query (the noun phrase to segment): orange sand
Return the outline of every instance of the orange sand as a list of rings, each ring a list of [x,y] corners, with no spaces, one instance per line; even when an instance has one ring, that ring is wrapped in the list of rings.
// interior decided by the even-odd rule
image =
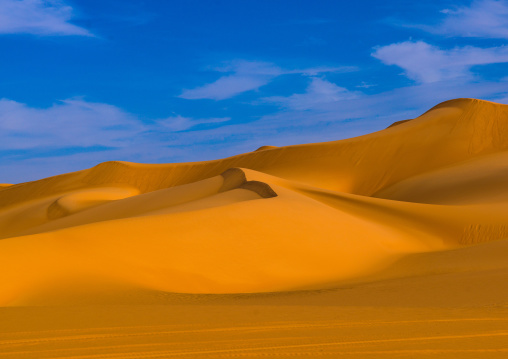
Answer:
[[[123,162],[107,162],[86,170],[16,185],[0,184],[0,358],[52,358],[291,357],[299,355],[315,357],[418,357],[503,358],[508,356],[508,204],[508,106],[469,98],[442,102],[418,118],[397,123],[382,131],[342,141],[282,147],[264,146],[252,152],[220,160],[194,163],[149,165]]]

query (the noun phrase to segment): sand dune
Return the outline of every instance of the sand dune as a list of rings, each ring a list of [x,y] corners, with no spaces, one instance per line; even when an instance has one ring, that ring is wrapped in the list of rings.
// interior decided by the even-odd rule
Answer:
[[[1,305],[65,303],[74,292],[101,293],[107,281],[110,293],[118,286],[122,295],[126,288],[137,294],[144,292],[220,293],[269,292],[318,288],[374,273],[410,253],[442,250],[508,237],[508,192],[505,185],[508,175],[508,106],[471,99],[457,99],[440,104],[416,119],[400,122],[383,131],[342,141],[283,147],[264,146],[257,151],[221,160],[193,163],[149,165],[121,162],[107,162],[86,170],[4,188],[0,195],[0,269],[4,285],[0,298]],[[9,279],[14,269],[17,280]],[[78,302],[91,300],[89,295]],[[45,293],[50,286],[52,295]]]
[[[508,304],[507,290],[508,186],[508,106],[474,99],[456,99],[439,104],[416,119],[399,121],[385,130],[347,140],[284,147],[264,146],[255,151],[216,161],[174,164],[102,163],[89,169],[17,185],[0,184],[0,307],[79,305],[201,305],[220,302],[222,306],[256,306],[280,308],[288,303],[311,313],[319,313],[309,306],[392,307],[467,307],[471,316],[485,315],[485,309]],[[318,345],[299,348],[290,342],[265,351],[280,354],[324,349]],[[451,331],[436,352],[457,354]],[[393,354],[410,357],[423,354],[422,348],[413,347]],[[468,334],[495,345],[507,338],[498,335],[488,339],[475,334]],[[454,321],[457,315],[439,313],[435,320]],[[378,347],[367,347],[362,355],[382,355]],[[419,310],[406,313],[414,321],[421,317]],[[481,352],[472,347],[461,354],[474,356]],[[262,309],[264,315],[278,315],[277,309]],[[231,355],[235,352],[219,350],[209,355]],[[374,317],[358,314],[357,320],[364,321]],[[243,311],[238,318],[253,318]],[[160,355],[179,355],[169,351]],[[508,316],[497,313],[499,320]],[[457,319],[454,328],[461,327]]]

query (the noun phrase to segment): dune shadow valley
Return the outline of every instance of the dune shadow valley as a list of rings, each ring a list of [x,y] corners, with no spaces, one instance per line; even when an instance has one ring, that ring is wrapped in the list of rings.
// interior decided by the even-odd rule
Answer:
[[[278,147],[268,144],[250,152],[219,160],[169,164],[145,164],[115,161],[102,163],[92,168],[20,184],[0,184],[0,358],[70,358],[75,359],[132,358],[508,358],[508,105],[463,98],[442,102],[415,119],[398,121],[384,130],[345,140]]]

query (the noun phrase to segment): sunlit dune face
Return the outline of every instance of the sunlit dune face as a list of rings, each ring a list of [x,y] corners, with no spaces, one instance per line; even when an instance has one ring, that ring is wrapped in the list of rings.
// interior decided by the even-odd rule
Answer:
[[[13,186],[3,186],[0,195],[0,270],[3,276],[0,305],[100,302],[107,292],[108,300],[129,293],[133,299],[160,293],[255,293],[327,288],[377,272],[409,254],[431,252],[500,239],[508,235],[505,223],[508,192],[504,185],[508,170],[505,159],[508,148],[508,106],[466,99],[460,99],[440,104],[420,117],[372,134],[342,141],[285,147],[265,146],[256,151],[217,161],[177,164],[147,165],[124,162],[108,162],[87,170]]]

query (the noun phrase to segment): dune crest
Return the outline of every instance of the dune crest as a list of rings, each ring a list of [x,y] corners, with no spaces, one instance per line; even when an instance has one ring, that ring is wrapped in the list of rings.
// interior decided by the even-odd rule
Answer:
[[[508,106],[474,99],[458,99],[440,103],[416,119],[399,121],[382,131],[346,140],[282,147],[264,146],[255,151],[215,161],[174,164],[145,164],[111,161],[84,170],[17,185],[0,184],[0,279],[4,284],[0,296],[1,306],[100,302],[105,292],[109,298],[128,295],[134,301],[158,293],[255,293],[327,288],[379,272],[407,256],[499,240],[508,237]]]
[[[262,146],[255,150],[256,151],[262,151],[272,149],[278,148],[277,146],[273,146],[265,145],[266,146]]]
[[[139,194],[138,190],[130,188],[106,187],[104,188],[93,188],[75,192],[60,197],[53,202],[48,208],[48,216],[50,220],[53,220],[61,217],[70,215],[101,204],[116,200],[122,199]]]
[[[406,119],[408,120],[403,120],[397,121],[393,123],[389,126],[386,128],[389,128],[400,125],[407,122],[413,120],[411,119]]]
[[[236,188],[241,188],[253,191],[262,197],[265,198],[277,197],[277,193],[266,183],[261,181],[251,180],[247,180],[247,175],[245,171],[239,168],[231,168],[222,173],[221,175],[224,179],[224,182],[219,191],[222,192]]]

